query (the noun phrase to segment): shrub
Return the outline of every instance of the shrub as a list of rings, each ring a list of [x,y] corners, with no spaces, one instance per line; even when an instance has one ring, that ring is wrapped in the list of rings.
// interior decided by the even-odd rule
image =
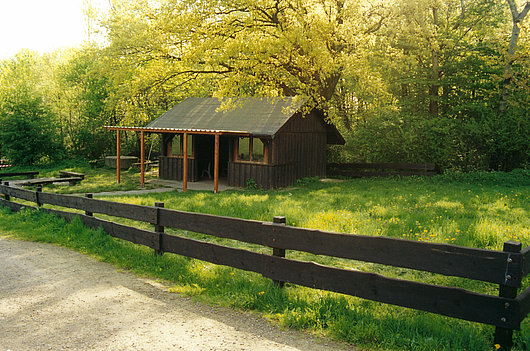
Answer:
[[[30,165],[49,160],[55,160],[63,157],[62,139],[53,122],[53,115],[46,107],[38,97],[26,97],[13,104],[4,105],[0,112],[0,137],[1,153],[5,155],[13,164],[22,165]]]

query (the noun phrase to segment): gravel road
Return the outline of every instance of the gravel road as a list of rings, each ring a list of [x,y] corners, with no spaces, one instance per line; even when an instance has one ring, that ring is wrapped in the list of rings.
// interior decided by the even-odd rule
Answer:
[[[168,291],[162,284],[125,272],[121,272],[111,265],[97,261],[83,254],[49,244],[27,242],[4,238],[0,229],[0,351],[51,350],[190,350],[194,351],[211,350],[243,350],[314,351],[355,350],[351,345],[332,342],[300,332],[282,330],[272,325],[257,315],[202,304]]]

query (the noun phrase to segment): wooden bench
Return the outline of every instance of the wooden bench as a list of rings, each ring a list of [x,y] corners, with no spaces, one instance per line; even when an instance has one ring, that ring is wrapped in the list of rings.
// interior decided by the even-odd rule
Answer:
[[[47,178],[42,178],[23,180],[17,180],[9,182],[11,185],[20,186],[33,186],[49,184],[67,182],[71,185],[75,185],[84,179],[80,177],[49,177]]]
[[[25,172],[15,172],[1,173],[0,171],[0,178],[12,177],[19,176],[25,176],[29,179],[32,179],[36,176],[34,175],[38,175],[40,173],[37,171],[27,171]]]
[[[59,170],[60,178],[62,178],[77,177],[83,179],[84,179],[85,175],[81,173],[68,171],[61,170],[60,172]]]
[[[431,176],[440,173],[439,169],[435,164],[425,163],[418,164],[408,163],[349,163],[345,164],[333,163],[327,164],[327,171],[328,175],[337,175],[351,177],[363,177],[386,176],[391,176],[395,175],[402,176],[409,176],[416,175]]]

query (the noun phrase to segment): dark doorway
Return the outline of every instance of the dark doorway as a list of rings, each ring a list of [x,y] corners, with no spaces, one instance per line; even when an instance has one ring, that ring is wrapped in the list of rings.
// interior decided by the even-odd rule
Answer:
[[[198,167],[199,179],[213,179],[214,175],[214,164],[215,142],[215,137],[212,135],[195,135],[195,155]],[[228,172],[229,150],[229,138],[224,136],[220,136],[219,143],[219,178],[226,178]]]

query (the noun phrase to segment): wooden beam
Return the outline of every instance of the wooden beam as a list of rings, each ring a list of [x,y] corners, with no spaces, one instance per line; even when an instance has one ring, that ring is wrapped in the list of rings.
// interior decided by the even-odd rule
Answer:
[[[219,134],[215,134],[215,142],[214,163],[214,193],[218,193],[219,171]]]
[[[121,139],[120,130],[117,130],[117,157],[116,161],[117,173],[117,183],[120,184],[121,180],[121,142],[120,137]]]
[[[140,158],[141,176],[141,188],[144,188],[145,182],[145,134],[142,130],[140,134],[141,138],[141,147],[140,152],[141,156]]]
[[[183,137],[183,177],[182,175],[183,183],[183,191],[185,192],[187,191],[188,171],[188,144],[187,140],[188,134],[184,132]]]
[[[197,130],[189,129],[167,128],[156,128],[134,127],[127,127],[109,126],[105,126],[104,128],[112,131],[116,130],[127,131],[131,131],[138,132],[143,131],[147,133],[159,133],[180,134],[185,133],[189,134],[202,135],[213,135],[217,134],[222,135],[227,135],[246,136],[250,136],[250,133],[241,131],[232,131],[210,130]]]
[[[269,151],[270,143],[267,139],[264,143],[263,141],[264,151],[264,163],[270,164],[269,163]]]

